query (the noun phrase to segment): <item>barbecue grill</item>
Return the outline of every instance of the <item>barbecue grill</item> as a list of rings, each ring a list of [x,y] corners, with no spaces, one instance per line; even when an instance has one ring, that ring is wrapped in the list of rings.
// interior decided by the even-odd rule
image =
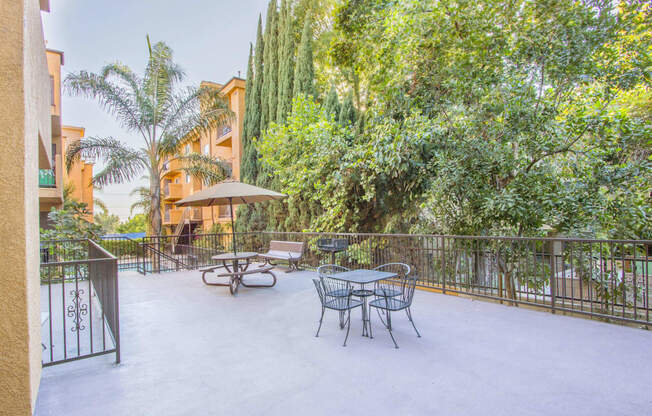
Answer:
[[[317,243],[318,249],[322,251],[331,253],[331,264],[335,264],[335,255],[337,252],[346,251],[348,247],[348,239],[325,238],[327,239],[319,239]]]

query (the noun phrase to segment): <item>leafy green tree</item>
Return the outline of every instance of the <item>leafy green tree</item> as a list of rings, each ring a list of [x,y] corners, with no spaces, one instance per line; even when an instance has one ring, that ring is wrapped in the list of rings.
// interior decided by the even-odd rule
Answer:
[[[104,235],[112,233],[115,233],[118,226],[120,222],[120,218],[115,214],[111,214],[107,211],[103,210],[99,212],[96,212],[94,216],[94,223],[100,228],[99,235]]]
[[[49,240],[66,240],[85,239],[85,238],[97,240],[102,234],[102,230],[100,226],[88,220],[93,214],[88,210],[87,204],[70,199],[66,199],[61,209],[52,208],[48,216],[50,228],[46,229],[40,228],[40,238],[42,241]]]
[[[428,135],[412,133],[421,129],[416,120],[408,131],[400,122],[384,120],[371,128],[368,135],[354,135],[354,131],[332,120],[323,108],[310,97],[302,95],[295,99],[293,110],[285,126],[273,124],[258,144],[262,161],[273,171],[280,190],[288,195],[288,216],[281,225],[287,230],[294,231],[308,230],[315,231],[366,232],[406,231],[392,222],[393,218],[409,217],[419,206],[418,196],[423,194],[427,188],[432,174],[428,169]]]
[[[338,118],[338,121],[343,125],[347,125],[351,126],[356,124],[356,112],[353,101],[353,95],[350,91],[342,104]]]
[[[337,121],[339,120],[339,116],[340,114],[341,108],[337,92],[334,86],[332,86],[326,98],[324,105],[325,113],[330,116],[332,120]]]
[[[179,88],[178,84],[185,78],[183,72],[173,60],[171,48],[161,42],[151,45],[147,36],[149,58],[143,77],[139,76],[123,64],[115,63],[104,66],[98,74],[85,71],[69,74],[64,82],[69,93],[96,99],[106,111],[118,119],[125,129],[142,137],[143,147],[133,150],[114,137],[90,137],[71,145],[68,151],[66,163],[69,168],[80,156],[104,159],[106,165],[93,178],[93,184],[99,187],[129,181],[146,171],[150,180],[150,213],[151,229],[154,234],[161,233],[160,183],[166,159],[176,156],[182,163],[183,169],[201,179],[214,179],[225,176],[226,168],[223,162],[199,154],[177,155],[184,144],[196,138],[201,133],[217,127],[231,117],[227,104],[219,92],[212,88]]]
[[[312,43],[313,39],[312,24],[312,19],[309,12],[305,19],[300,42],[298,47],[296,64],[294,76],[294,92],[295,96],[301,94],[312,95],[316,94],[314,82],[314,68]]]
[[[149,222],[145,214],[136,214],[128,219],[128,220],[119,224],[116,228],[116,232],[121,234],[130,233],[135,233],[146,232]]]

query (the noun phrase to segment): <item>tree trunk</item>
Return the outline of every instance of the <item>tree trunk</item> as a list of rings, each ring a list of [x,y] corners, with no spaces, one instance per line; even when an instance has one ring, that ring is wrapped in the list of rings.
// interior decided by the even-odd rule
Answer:
[[[151,257],[152,271],[156,273],[160,272],[160,258],[158,254],[162,249],[159,237],[161,234],[162,221],[161,217],[160,200],[160,181],[158,172],[150,172],[150,196],[151,200],[150,207],[150,227],[152,234],[156,239],[151,240],[153,247],[156,251],[148,253]]]
[[[150,193],[151,197],[150,212],[150,224],[153,236],[161,235],[162,224],[161,211],[161,203],[160,186],[160,182],[158,178],[158,174],[150,174]]]

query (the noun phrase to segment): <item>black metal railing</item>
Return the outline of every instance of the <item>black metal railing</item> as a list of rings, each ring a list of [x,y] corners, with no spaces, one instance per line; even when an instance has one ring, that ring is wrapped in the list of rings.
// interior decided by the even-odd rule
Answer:
[[[527,305],[547,308],[554,311],[569,312],[625,322],[647,324],[652,323],[650,281],[652,240],[608,240],[565,238],[547,238],[391,234],[320,233],[299,232],[249,232],[236,234],[238,251],[266,252],[271,240],[298,241],[305,243],[305,251],[301,263],[302,267],[313,268],[332,261],[331,254],[319,250],[319,239],[334,238],[347,240],[348,248],[335,254],[335,263],[352,268],[372,268],[388,262],[401,261],[410,265],[421,287],[443,292],[491,299],[511,305]],[[141,242],[159,251],[148,250],[142,262],[148,264],[147,271],[155,273],[183,268],[191,269],[213,264],[211,256],[233,250],[231,233],[192,235],[147,237]]]
[[[42,364],[46,366],[115,352],[117,364],[120,360],[119,301],[118,288],[118,259],[92,240],[58,240],[41,242],[40,286],[41,290]]]

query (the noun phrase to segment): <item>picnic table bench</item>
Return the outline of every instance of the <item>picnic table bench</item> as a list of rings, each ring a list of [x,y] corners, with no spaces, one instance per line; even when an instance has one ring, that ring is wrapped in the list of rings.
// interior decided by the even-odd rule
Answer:
[[[249,269],[251,259],[256,257],[257,253],[249,252],[243,253],[227,253],[211,257],[214,260],[222,261],[222,265],[214,265],[198,269],[202,274],[202,280],[206,285],[219,286],[228,286],[232,295],[236,293],[240,284],[246,287],[258,288],[263,287],[271,287],[275,285],[277,280],[276,277],[272,271],[273,265],[266,266],[265,264],[255,268]],[[271,284],[246,284],[242,278],[246,275],[256,274],[258,273],[267,274],[271,275],[273,279]],[[228,283],[210,282],[206,280],[206,274],[214,272],[219,268],[224,268],[226,272],[217,273],[217,277],[229,277]],[[239,261],[245,260],[244,264]]]
[[[289,270],[285,273],[298,270],[298,264],[303,255],[305,244],[304,242],[276,241],[270,241],[270,247],[268,252],[257,256],[265,260],[265,264],[269,264],[273,266],[272,260],[279,260],[288,261]]]

